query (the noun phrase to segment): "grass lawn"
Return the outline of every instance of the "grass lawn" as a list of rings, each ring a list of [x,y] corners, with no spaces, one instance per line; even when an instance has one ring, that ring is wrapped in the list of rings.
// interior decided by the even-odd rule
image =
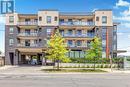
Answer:
[[[60,70],[54,69],[42,69],[42,71],[49,72],[59,72],[63,73],[72,72],[77,72],[86,73],[93,72],[91,73],[98,72],[100,73],[101,72],[106,72],[108,71],[104,71],[99,69],[93,70],[95,69],[58,69]]]

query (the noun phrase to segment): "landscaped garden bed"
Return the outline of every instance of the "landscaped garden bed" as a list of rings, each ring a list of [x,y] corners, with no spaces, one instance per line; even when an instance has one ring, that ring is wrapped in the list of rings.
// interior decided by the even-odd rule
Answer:
[[[54,73],[52,72],[57,73],[65,73],[74,72],[85,73],[94,72],[92,73],[96,72],[100,73],[101,72],[108,72],[103,70],[97,69],[93,70],[95,69],[58,69],[60,70],[56,69],[43,69],[41,70],[49,73]]]

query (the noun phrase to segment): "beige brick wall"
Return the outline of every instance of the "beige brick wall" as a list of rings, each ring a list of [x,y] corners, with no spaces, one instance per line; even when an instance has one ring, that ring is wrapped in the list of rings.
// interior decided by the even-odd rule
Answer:
[[[18,19],[19,21],[18,16],[18,14],[17,13],[14,13],[10,14],[6,14],[6,25],[17,25],[18,23]],[[9,18],[10,16],[14,16],[14,22],[13,23],[9,23]]]
[[[38,14],[38,18],[41,17],[42,17],[42,21],[38,21],[38,25],[43,26],[58,26],[59,22],[59,12],[57,11],[39,11]],[[47,16],[51,16],[52,20],[51,18],[52,22],[51,23],[47,23],[46,20],[47,22]],[[54,21],[54,18],[57,17],[57,21]]]
[[[112,12],[113,11],[95,11],[95,25],[98,26],[113,26],[113,19],[112,16],[113,18]],[[107,24],[103,24],[102,21],[102,16],[107,16]],[[99,17],[99,21],[96,21],[96,17]]]

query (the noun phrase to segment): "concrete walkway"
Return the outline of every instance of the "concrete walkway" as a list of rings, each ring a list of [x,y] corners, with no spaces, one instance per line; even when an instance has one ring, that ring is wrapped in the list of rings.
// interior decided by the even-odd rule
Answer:
[[[40,74],[38,75],[43,74],[49,74],[51,73],[47,73],[43,71],[40,70],[42,69],[53,68],[53,67],[39,66],[3,66],[5,67],[0,67],[0,74],[17,74],[15,75],[22,74],[35,74],[33,75],[38,74],[36,75]],[[130,70],[127,70],[123,71],[125,70],[121,70],[113,69],[114,70],[109,69],[105,68],[107,69],[101,69],[107,71],[109,73],[130,73]],[[52,73],[55,74],[90,74],[88,73]],[[76,69],[78,69],[77,67]]]

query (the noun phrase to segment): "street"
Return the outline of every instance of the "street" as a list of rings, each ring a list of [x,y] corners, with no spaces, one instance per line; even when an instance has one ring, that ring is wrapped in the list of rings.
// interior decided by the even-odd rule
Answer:
[[[31,75],[25,75],[23,74],[19,75],[3,74],[0,75],[0,87],[130,87],[130,74],[125,74],[117,73],[119,74],[113,73],[115,74],[109,73],[105,73],[107,74],[50,74],[34,75],[35,74]]]

